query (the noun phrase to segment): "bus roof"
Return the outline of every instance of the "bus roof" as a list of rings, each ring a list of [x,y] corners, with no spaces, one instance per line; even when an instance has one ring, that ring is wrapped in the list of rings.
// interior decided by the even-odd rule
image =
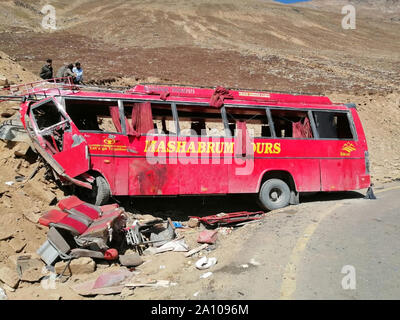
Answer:
[[[314,104],[319,104],[332,105],[331,101],[328,97],[311,95],[278,93],[262,91],[249,90],[246,89],[242,90],[229,90],[229,94],[234,98],[229,100],[262,102],[265,103],[273,103],[280,102]],[[137,85],[125,93],[150,95],[161,94],[167,94],[168,92],[170,98],[176,97],[195,98],[203,98],[210,99],[213,95],[216,89],[184,86],[150,85]]]

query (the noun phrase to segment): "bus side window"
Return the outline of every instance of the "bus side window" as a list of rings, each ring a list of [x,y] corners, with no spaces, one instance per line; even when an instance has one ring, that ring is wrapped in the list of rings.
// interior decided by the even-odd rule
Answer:
[[[341,112],[335,112],[315,111],[313,113],[318,133],[320,138],[325,139],[343,139],[350,140],[354,139],[351,129],[347,113]]]
[[[269,138],[272,136],[271,131],[265,109],[263,108],[258,109],[242,108],[238,108],[228,107],[226,109],[228,120],[229,126],[232,136],[234,136],[237,129],[237,122],[242,121],[246,122],[246,125],[249,136],[253,138]]]
[[[70,100],[66,99],[66,111],[80,131],[100,131],[114,133],[121,133],[121,127],[118,110],[117,102],[113,102],[90,100]],[[117,112],[113,116],[113,110]]]
[[[274,124],[276,136],[279,138],[287,138],[308,139],[313,138],[313,134],[308,113],[304,111],[288,110],[284,110],[272,109],[271,112]]]
[[[180,130],[181,136],[196,136],[219,137],[225,137],[226,135],[221,113],[221,109],[214,109],[195,106],[191,106],[177,105]]]
[[[176,135],[177,132],[172,112],[171,105],[145,102],[141,103],[133,103],[124,101],[124,111],[127,122],[126,126],[131,126],[127,128],[127,132],[133,131],[134,128],[140,135]],[[135,107],[135,116],[141,119],[135,119],[135,128],[133,127],[132,118],[134,109]]]

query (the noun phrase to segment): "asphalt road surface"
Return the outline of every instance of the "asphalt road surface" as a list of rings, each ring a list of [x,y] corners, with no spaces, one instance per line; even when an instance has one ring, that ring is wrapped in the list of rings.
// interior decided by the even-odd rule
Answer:
[[[234,263],[217,271],[215,277],[214,291],[208,295],[209,299],[344,299],[400,299],[400,183],[374,189],[378,200],[366,200],[362,198],[364,194],[356,193],[335,194],[326,196],[315,195],[306,199],[305,203],[280,210],[263,221],[256,229],[252,237],[245,242]]]

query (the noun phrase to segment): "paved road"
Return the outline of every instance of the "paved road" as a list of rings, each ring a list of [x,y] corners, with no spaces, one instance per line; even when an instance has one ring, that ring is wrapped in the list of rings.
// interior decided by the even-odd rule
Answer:
[[[282,210],[265,219],[237,256],[235,263],[216,272],[214,291],[209,298],[230,299],[400,299],[400,184],[393,184],[374,190],[379,200],[364,200],[356,193],[337,195],[320,202],[318,196],[310,197],[309,202]]]

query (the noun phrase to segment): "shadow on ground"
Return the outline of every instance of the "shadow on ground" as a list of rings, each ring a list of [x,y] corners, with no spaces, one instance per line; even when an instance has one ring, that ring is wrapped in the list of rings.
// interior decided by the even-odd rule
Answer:
[[[257,199],[257,195],[249,194],[241,195],[211,196],[206,197],[202,196],[192,196],[145,198],[139,198],[119,197],[116,199],[127,211],[139,214],[148,214],[165,219],[169,217],[176,220],[187,220],[188,216],[201,216],[215,215],[221,213],[228,213],[244,211],[254,212],[263,210],[258,204]],[[342,192],[322,193],[302,194],[300,198],[300,203],[307,203],[325,201],[333,201],[351,199],[360,199],[366,196],[359,192]]]

